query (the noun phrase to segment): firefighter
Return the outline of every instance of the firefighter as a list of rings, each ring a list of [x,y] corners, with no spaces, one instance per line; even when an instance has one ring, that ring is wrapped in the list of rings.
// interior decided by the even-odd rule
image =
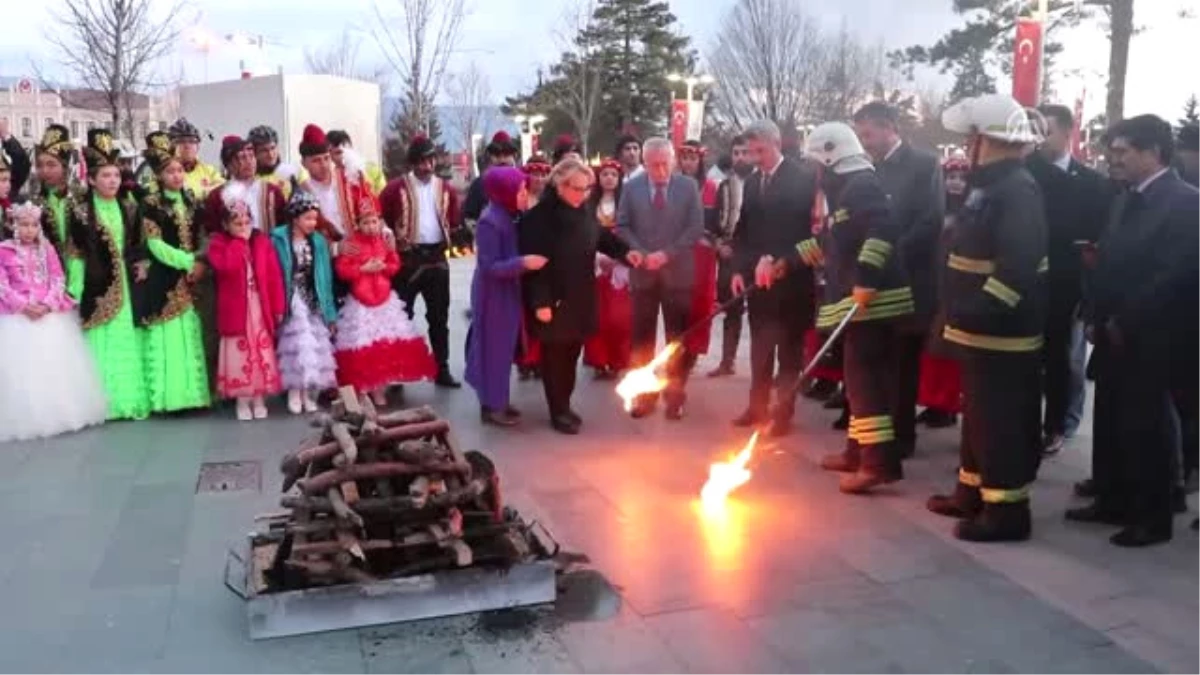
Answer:
[[[1038,142],[1025,109],[1009,95],[991,94],[962,101],[943,112],[945,129],[965,135],[971,164],[966,201],[959,213],[948,256],[943,307],[946,318],[942,336],[959,351],[965,400],[958,483],[953,495],[935,495],[926,503],[930,511],[959,519],[954,536],[967,541],[1018,541],[1031,535],[1029,492],[1038,467],[1041,448],[1040,354],[1046,310],[1047,243],[1041,192],[1021,160],[1028,145]]]
[[[824,302],[817,315],[817,329],[829,330],[836,326],[856,304],[859,308],[845,331],[843,345],[844,373],[850,413],[846,451],[824,458],[822,468],[843,472],[839,486],[844,493],[863,494],[878,486],[901,479],[902,473],[892,416],[898,375],[897,320],[914,312],[914,301],[897,256],[892,255],[898,233],[888,202],[872,164],[852,128],[838,121],[819,125],[808,138],[807,154],[822,165],[821,189],[829,206],[819,232],[820,252],[815,251],[810,240],[796,246],[801,260],[813,265],[817,256],[824,258],[826,281]]]

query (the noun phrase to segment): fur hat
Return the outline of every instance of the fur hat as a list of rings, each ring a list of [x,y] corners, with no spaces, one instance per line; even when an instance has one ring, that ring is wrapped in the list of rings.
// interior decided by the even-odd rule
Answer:
[[[46,129],[40,142],[35,145],[35,154],[48,154],[60,160],[64,165],[68,163],[74,148],[68,129],[60,124],[51,124]]]
[[[83,152],[90,173],[107,166],[117,166],[120,158],[120,150],[116,145],[111,131],[104,128],[93,128],[88,131],[87,138],[87,144]]]
[[[325,133],[321,128],[314,124],[309,124],[304,128],[299,147],[300,155],[305,158],[329,153],[330,149],[330,144]]]
[[[496,131],[486,149],[487,153],[492,156],[509,155],[514,155],[518,154],[518,148],[509,134],[505,130]]]
[[[413,137],[407,149],[406,156],[407,163],[410,165],[416,164],[423,159],[434,157],[437,153],[437,149],[434,143],[427,137],[423,135],[418,135]]]
[[[278,144],[278,134],[272,127],[265,125],[260,125],[251,129],[248,133],[247,138],[251,144],[257,147],[273,144]]]
[[[251,142],[235,135],[227,135],[222,140],[220,153],[220,157],[222,164],[228,166],[234,157],[242,150],[251,145]]]

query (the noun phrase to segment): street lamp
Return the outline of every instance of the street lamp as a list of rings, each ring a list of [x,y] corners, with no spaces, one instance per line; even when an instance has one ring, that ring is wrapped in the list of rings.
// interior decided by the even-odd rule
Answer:
[[[693,100],[694,89],[696,85],[709,85],[716,81],[710,74],[690,75],[683,75],[679,73],[671,73],[666,76],[669,82],[683,82],[686,86],[686,98],[689,102]]]

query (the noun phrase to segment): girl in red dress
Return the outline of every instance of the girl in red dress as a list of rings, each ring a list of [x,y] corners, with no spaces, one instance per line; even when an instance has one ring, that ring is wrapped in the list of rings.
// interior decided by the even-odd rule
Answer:
[[[539,369],[541,357],[540,345],[523,324],[515,361],[520,379],[525,380],[539,377]],[[543,154],[536,153],[527,160],[522,169],[528,178],[529,210],[535,206],[547,186],[552,167]],[[517,225],[519,238],[521,227],[519,219]]]
[[[695,274],[689,325],[693,325],[709,316],[716,304],[717,258],[716,248],[710,238],[715,230],[715,223],[718,216],[716,200],[718,184],[707,177],[704,159],[706,150],[698,141],[689,140],[678,151],[679,172],[695,179],[700,190],[705,220],[705,235],[693,248]],[[685,346],[689,354],[697,357],[707,353],[711,335],[711,322],[691,332],[685,340]]]
[[[392,289],[391,280],[401,268],[399,256],[383,235],[381,220],[373,197],[365,196],[359,203],[356,231],[345,241],[335,262],[336,275],[349,286],[349,293],[339,313],[334,347],[338,384],[352,386],[362,395],[369,393],[376,405],[386,405],[386,387],[391,384],[435,379],[437,372],[437,364],[426,341],[409,320],[403,303]]]
[[[629,282],[629,268],[622,262],[618,262],[597,252],[595,269],[599,318],[598,331],[585,343],[583,355],[584,363],[595,370],[595,377],[599,380],[615,379],[617,375],[628,367],[631,353],[631,332],[632,310]],[[597,170],[597,183],[590,201],[600,226],[613,229],[616,224],[616,211],[619,201],[623,176],[620,163],[614,159],[606,159]]]
[[[223,231],[215,233],[210,240],[207,256],[215,278],[217,327],[220,338],[216,387],[220,396],[237,399],[237,416],[239,420],[264,419],[268,415],[264,397],[280,391],[281,385],[275,349],[275,332],[285,313],[283,280],[276,254],[268,235],[252,227],[250,213],[250,194],[238,184],[229,184],[221,194]]]

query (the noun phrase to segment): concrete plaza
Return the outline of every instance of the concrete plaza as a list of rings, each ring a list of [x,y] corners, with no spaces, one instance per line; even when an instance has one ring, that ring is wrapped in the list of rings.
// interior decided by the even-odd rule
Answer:
[[[474,392],[407,386],[405,405],[431,404],[452,421],[465,447],[488,451],[501,469],[505,499],[548,527],[565,548],[588,555],[595,574],[572,575],[558,607],[471,616],[254,642],[248,640],[243,602],[221,584],[226,551],[254,527],[253,515],[278,508],[278,458],[309,432],[304,421],[286,415],[278,402],[269,422],[237,423],[228,407],[209,414],[118,424],[46,441],[0,446],[7,477],[0,489],[0,671],[404,672],[1198,672],[1197,537],[1180,517],[1171,544],[1142,550],[1120,550],[1106,542],[1110,529],[1065,523],[1071,484],[1086,475],[1090,440],[1083,434],[1045,465],[1034,493],[1034,540],[1016,545],[965,545],[950,537],[951,522],[925,512],[924,498],[955,480],[957,429],[923,433],[917,456],[906,464],[906,480],[871,498],[841,496],[815,459],[841,445],[841,435],[828,427],[834,416],[810,401],[800,404],[798,430],[782,443],[761,445],[752,465],[755,477],[738,492],[724,518],[701,516],[694,503],[710,462],[740,448],[747,438],[727,423],[744,405],[747,383],[744,357],[737,377],[716,381],[696,377],[686,421],[630,420],[607,383],[594,383],[582,369],[575,407],[586,418],[582,436],[566,438],[548,429],[539,382],[514,382],[515,401],[527,422],[513,430],[480,427]],[[261,461],[261,490],[196,493],[202,462]],[[459,373],[472,261],[454,261],[454,351]]]

